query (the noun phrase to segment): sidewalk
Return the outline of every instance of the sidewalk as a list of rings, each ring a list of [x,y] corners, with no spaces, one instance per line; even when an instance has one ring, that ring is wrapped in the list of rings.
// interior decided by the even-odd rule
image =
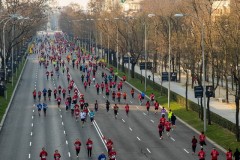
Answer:
[[[210,110],[215,113],[232,122],[235,124],[235,116],[236,112],[234,99],[235,99],[233,95],[229,95],[229,103],[223,103],[218,101],[218,98],[224,98],[225,96],[224,97],[226,90],[222,87],[218,87],[215,92],[216,98],[211,98],[210,101]],[[186,76],[187,75],[183,74],[181,76],[181,83],[171,81],[170,86],[170,90],[184,97],[185,97],[185,88]],[[197,97],[196,99],[194,96],[194,91],[189,84],[188,91],[188,99],[196,103],[198,103]],[[160,74],[154,74],[154,77],[155,83],[161,84]],[[135,72],[141,74],[140,68],[137,64],[135,67]],[[150,75],[151,77],[151,81],[153,76],[151,71],[147,70],[147,76]],[[168,82],[163,82],[162,85],[166,88],[168,88]],[[145,76],[145,70],[142,70],[142,75]],[[128,68],[128,66],[129,65],[125,64],[125,67]],[[131,64],[130,67],[131,69]],[[207,86],[207,81],[206,84]]]

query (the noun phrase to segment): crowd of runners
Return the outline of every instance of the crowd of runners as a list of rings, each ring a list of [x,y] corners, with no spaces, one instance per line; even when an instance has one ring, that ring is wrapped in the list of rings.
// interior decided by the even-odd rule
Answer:
[[[34,51],[38,56],[40,68],[43,68],[46,75],[46,82],[54,78],[62,78],[67,81],[68,86],[65,88],[60,85],[54,88],[40,88],[32,92],[34,101],[38,111],[38,115],[41,116],[41,112],[43,111],[44,116],[47,116],[48,102],[54,102],[58,108],[64,108],[73,117],[75,121],[80,121],[83,128],[88,118],[91,125],[93,124],[95,115],[99,112],[99,105],[97,99],[92,99],[91,102],[86,101],[85,96],[90,88],[94,88],[96,91],[96,95],[102,95],[106,96],[106,102],[105,106],[108,113],[112,107],[115,119],[117,119],[119,107],[123,107],[127,116],[130,116],[131,110],[131,104],[128,103],[132,99],[137,99],[141,107],[145,105],[147,114],[153,114],[159,117],[159,122],[157,126],[159,133],[159,137],[162,141],[164,138],[164,134],[166,131],[166,137],[171,137],[171,132],[173,132],[176,127],[176,122],[177,118],[171,110],[167,112],[165,108],[160,106],[159,102],[155,99],[155,95],[152,93],[149,95],[150,99],[148,100],[144,92],[139,93],[135,95],[137,91],[133,88],[128,93],[124,88],[124,84],[127,79],[125,75],[119,80],[112,67],[106,69],[106,64],[100,61],[96,55],[87,54],[84,50],[73,42],[68,42],[62,33],[55,33],[54,41],[47,35],[41,37],[36,40]],[[199,160],[205,160],[206,152],[205,154],[204,147],[206,144],[206,137],[203,132],[197,137],[193,136],[192,140],[188,141],[192,143],[192,154],[196,154],[196,149],[198,142],[200,145],[200,149],[197,153]],[[117,153],[113,147],[114,143],[111,139],[104,139],[108,151],[107,154],[103,153],[99,153],[98,160],[116,160]],[[70,73],[72,69],[79,69],[81,76],[80,80],[84,90],[79,91]],[[88,157],[92,157],[93,140],[89,138],[85,141]],[[239,159],[239,153],[237,149],[233,154],[230,148],[226,155],[226,160],[232,160],[232,158]],[[83,143],[77,138],[73,145],[76,151],[76,156],[79,157],[80,151]],[[216,148],[212,148],[211,154],[212,160],[216,160],[219,154]],[[44,147],[40,153],[41,160],[46,160],[48,154]],[[53,156],[55,160],[60,160],[62,154],[57,150],[54,151]],[[96,77],[97,73],[101,75],[100,81]],[[99,67],[103,69],[99,72]],[[89,106],[91,104],[94,106]]]

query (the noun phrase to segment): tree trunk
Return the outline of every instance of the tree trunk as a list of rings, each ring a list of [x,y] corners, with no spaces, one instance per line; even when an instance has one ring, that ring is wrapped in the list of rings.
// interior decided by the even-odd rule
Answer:
[[[210,97],[207,97],[207,110],[208,114],[207,112],[208,118],[208,125],[211,125],[211,121],[210,108],[209,104],[210,102]]]
[[[188,83],[189,79],[188,75],[188,71],[186,69],[186,84],[185,82],[186,86],[185,97],[185,103],[186,109],[188,112]]]
[[[201,100],[201,119],[203,122],[203,101],[202,103],[203,99],[202,97]],[[204,94],[204,93],[203,92],[203,94]]]
[[[123,58],[124,60],[124,55],[122,55],[122,60],[121,69],[123,73],[125,71],[124,67],[124,63]]]
[[[236,107],[236,139],[238,143],[239,141],[239,95],[236,95],[235,99]]]
[[[135,68],[136,63],[132,63],[131,66],[131,78],[134,78],[134,74]]]
[[[229,95],[228,91],[229,89],[228,84],[228,80],[226,75],[223,77],[225,77],[226,87],[226,102],[229,103]]]

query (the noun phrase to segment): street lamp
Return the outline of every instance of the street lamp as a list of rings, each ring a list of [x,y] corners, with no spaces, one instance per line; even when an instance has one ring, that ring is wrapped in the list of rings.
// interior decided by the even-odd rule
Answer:
[[[107,37],[108,49],[108,68],[109,66],[109,62],[110,58],[109,51],[109,33],[108,33]],[[109,32],[109,21],[108,24],[107,28],[108,32]],[[106,18],[103,20],[108,21],[110,20]]]
[[[168,40],[169,42],[168,51],[169,59],[168,57],[169,61],[168,63],[169,63],[168,78],[168,108],[170,108],[170,89],[171,75],[170,77],[171,71],[171,28],[170,19],[167,19],[169,30]],[[157,15],[154,14],[148,14],[148,17],[153,17]]]
[[[204,23],[202,19],[202,21],[200,20],[196,17],[191,15],[185,14],[179,13],[181,14],[176,14],[173,16],[178,17],[190,16],[192,17],[198,22],[201,24],[201,41],[202,53],[203,69],[202,67],[203,73],[203,96],[204,104],[203,102],[204,114],[204,133],[207,130],[206,125],[206,96],[205,91],[206,87],[205,80],[206,79],[205,74],[206,74],[205,67],[205,56],[204,41]]]

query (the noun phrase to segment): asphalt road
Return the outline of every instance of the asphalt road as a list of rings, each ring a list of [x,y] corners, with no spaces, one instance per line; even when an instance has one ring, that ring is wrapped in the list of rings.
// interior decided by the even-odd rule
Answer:
[[[103,150],[106,154],[106,149],[103,142],[105,138],[111,138],[114,143],[114,147],[117,152],[117,160],[128,160],[132,159],[143,160],[157,160],[161,159],[166,160],[188,160],[198,159],[197,155],[191,155],[191,139],[193,135],[199,136],[177,120],[176,127],[171,133],[171,138],[164,133],[164,139],[160,140],[157,127],[161,113],[154,114],[152,108],[148,116],[144,105],[139,107],[137,98],[130,98],[130,86],[124,84],[123,90],[128,93],[127,102],[130,106],[130,111],[129,116],[126,116],[124,106],[125,102],[121,102],[119,112],[117,119],[114,118],[113,109],[107,112],[105,108],[106,96],[104,92],[97,95],[95,88],[92,83],[85,93],[81,79],[82,72],[77,69],[69,65],[71,76],[80,92],[84,94],[86,101],[90,104],[89,109],[93,108],[94,100],[98,100],[100,110],[96,113],[94,125],[90,125],[90,120],[88,119],[86,125],[82,128],[80,121],[75,121],[70,112],[65,111],[64,101],[62,100],[60,109],[52,97],[51,101],[45,101],[48,105],[47,116],[38,116],[36,105],[39,101],[34,101],[32,97],[32,92],[35,88],[42,91],[44,87],[53,89],[59,85],[66,89],[68,85],[66,75],[61,73],[59,80],[54,73],[54,78],[47,80],[45,74],[46,70],[38,64],[36,55],[31,55],[28,61],[17,91],[3,127],[0,133],[0,160],[14,160],[39,159],[39,153],[44,146],[49,154],[48,159],[52,160],[53,156],[54,150],[58,149],[62,156],[61,159],[66,160],[76,159],[75,151],[73,143],[77,137],[81,140],[82,146],[79,159],[88,159],[85,143],[89,137],[93,140],[93,154],[92,159],[97,159],[97,157]],[[99,68],[96,75],[96,82],[102,83],[101,72],[109,72],[107,70]],[[210,159],[210,152],[213,146],[209,141],[204,149],[207,154],[206,160]],[[225,159],[225,153],[220,152],[219,160]],[[114,102],[109,98],[112,107]],[[201,150],[198,144],[197,151]],[[52,66],[51,67],[47,70],[51,70]]]

